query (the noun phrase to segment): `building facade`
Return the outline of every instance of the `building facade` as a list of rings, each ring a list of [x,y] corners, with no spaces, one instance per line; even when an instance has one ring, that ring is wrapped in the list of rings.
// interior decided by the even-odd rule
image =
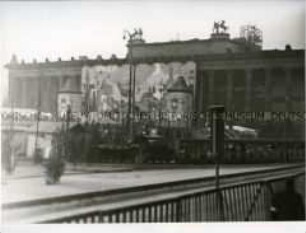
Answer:
[[[257,111],[304,112],[305,104],[304,50],[292,50],[288,48],[283,51],[276,50],[255,52],[240,54],[225,54],[218,56],[203,59],[197,63],[196,101],[196,111],[205,111],[210,104],[220,104],[225,105],[228,111]]]
[[[208,111],[210,105],[219,104],[225,105],[227,111],[238,112],[305,112],[305,61],[304,50],[294,50],[289,45],[282,50],[262,50],[260,46],[248,37],[231,39],[229,34],[224,31],[214,31],[209,39],[203,40],[195,39],[187,41],[175,41],[159,43],[147,43],[143,40],[128,44],[128,53],[126,58],[117,58],[113,56],[109,59],[104,59],[99,55],[95,60],[84,57],[67,61],[60,60],[53,62],[47,60],[42,63],[35,62],[27,64],[17,61],[15,56],[7,66],[9,70],[9,92],[10,100],[18,108],[38,108],[42,111],[58,116],[65,112],[69,104],[72,111],[77,113],[111,111],[123,111],[127,110],[129,87],[129,69],[131,61],[135,64],[135,106],[139,105],[140,110],[144,99],[154,98],[154,104],[160,106],[159,101],[163,102],[167,98],[169,87],[182,78],[191,97],[190,106],[183,108],[198,113]],[[301,122],[302,128],[305,122]]]

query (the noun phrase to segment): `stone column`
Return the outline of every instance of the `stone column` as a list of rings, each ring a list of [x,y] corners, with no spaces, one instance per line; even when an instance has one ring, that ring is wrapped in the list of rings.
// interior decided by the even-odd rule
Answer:
[[[44,108],[46,99],[45,97],[46,93],[45,92],[45,87],[44,76],[42,71],[40,71],[38,75],[38,105],[39,111],[43,112],[44,111],[46,110]]]
[[[272,102],[271,93],[271,75],[272,69],[270,67],[266,67],[265,70],[265,111],[271,111],[271,100]]]
[[[9,84],[9,88],[10,92],[9,94],[10,102],[15,104],[13,105],[16,106],[17,106],[18,102],[18,79],[15,77],[10,77]]]
[[[18,77],[14,79],[14,84],[13,82],[14,88],[13,86],[14,92],[14,97],[15,107],[21,107],[21,97],[22,99],[21,94],[22,94],[21,91],[21,81],[20,77]]]
[[[58,94],[60,90],[60,76],[55,76],[57,77],[53,77],[54,81],[53,88],[54,86],[54,93],[53,93],[54,95],[53,100],[55,105],[55,109],[54,110],[57,118],[59,114],[58,105]]]
[[[64,89],[64,77],[65,76],[61,75],[59,77],[59,91],[63,91]]]
[[[199,71],[198,74],[198,97],[197,102],[198,100],[197,106],[198,106],[197,110],[200,112],[204,111],[203,110],[203,100],[204,92],[203,94],[204,88],[202,87],[204,87],[203,83],[204,81],[204,77],[203,72]]]
[[[50,89],[50,109],[52,114],[56,114],[57,110],[56,105],[57,98],[56,100],[57,93],[58,89],[57,91],[56,84],[56,77],[53,76],[49,76],[50,87],[49,91]]]
[[[21,84],[21,86],[22,92],[21,90],[22,95],[20,96],[22,96],[21,103],[22,108],[27,108],[28,100],[27,102],[28,95],[27,84],[28,80],[27,77],[23,77]]]
[[[46,100],[46,111],[48,112],[52,112],[52,101],[51,86],[50,77],[51,79],[50,75],[49,77],[45,77],[45,84],[46,82],[45,90],[46,94],[45,92]]]
[[[210,71],[207,71],[208,77],[209,88],[208,86],[209,93],[209,97],[208,104],[207,108],[208,107],[213,104],[214,104],[214,72],[216,71],[212,70],[208,70]]]
[[[27,99],[28,103],[28,107],[34,109],[35,109],[36,95],[35,96],[36,92],[35,79],[32,77],[28,79],[28,97]]]
[[[285,96],[286,106],[286,111],[291,111],[292,109],[291,100],[290,96],[292,87],[291,80],[292,77],[291,76],[292,73],[290,67],[286,67],[285,70],[285,82],[286,88],[285,86],[286,90]]]
[[[250,68],[245,70],[246,78],[246,83],[245,100],[246,100],[245,105],[245,111],[250,111],[252,109],[251,106],[251,101],[252,95],[251,91],[252,75],[252,68],[251,70]]]
[[[200,102],[199,98],[200,92],[199,94],[200,87],[199,74],[200,74],[199,70],[196,70],[195,82],[194,91],[194,110],[195,112],[199,112],[200,106]]]
[[[46,93],[45,86],[45,82],[44,78],[40,73],[39,80],[39,85],[38,90],[39,88],[38,92],[39,104],[40,111],[44,112],[45,110]]]
[[[16,96],[17,97],[16,100],[16,107],[21,108],[22,108],[22,103],[23,105],[22,101],[23,95],[23,79],[19,77],[16,81],[17,81],[16,84],[16,88],[17,86],[16,91],[17,91]]]
[[[227,84],[228,82],[227,91],[227,107],[226,111],[232,111],[233,95],[233,72],[232,70],[228,70],[227,73]]]
[[[39,99],[39,90],[40,84],[39,86],[40,78],[39,76],[40,75],[36,76],[34,80],[35,80],[35,82],[33,90],[33,96],[35,97],[34,99],[33,108],[36,109],[37,109],[38,104],[40,100]]]

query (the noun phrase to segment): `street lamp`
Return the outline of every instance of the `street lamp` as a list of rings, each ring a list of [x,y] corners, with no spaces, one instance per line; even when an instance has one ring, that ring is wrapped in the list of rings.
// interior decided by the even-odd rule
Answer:
[[[72,113],[71,106],[72,105],[68,104],[66,112],[66,121],[65,138],[65,145],[64,150],[66,159],[71,159],[69,144],[70,142],[70,136],[69,138],[70,130],[69,132],[70,126],[71,117]]]
[[[224,154],[224,122],[223,115],[225,111],[225,110],[224,106],[220,105],[214,105],[210,107],[211,119],[211,133],[212,149],[212,153],[215,159],[215,167],[216,182],[217,204],[217,208],[218,212],[219,220],[224,220],[223,198],[220,189],[220,183],[219,179],[220,173],[220,163],[222,158]]]
[[[141,28],[137,29],[134,29],[133,33],[127,30],[124,30],[123,35],[123,39],[128,41],[128,51],[129,71],[129,87],[128,104],[127,125],[127,127],[129,139],[133,139],[133,126],[135,98],[135,68],[133,58],[133,44],[135,41],[142,40],[142,37],[143,33]]]
[[[1,156],[6,156],[8,157],[7,162],[7,173],[10,174],[14,171],[14,161],[15,163],[14,154],[13,142],[14,136],[14,116],[15,118],[14,109],[14,102],[12,94],[10,97],[11,107],[11,114],[10,125],[8,146],[9,150],[7,155],[3,155]]]
[[[36,128],[35,144],[34,157],[34,162],[37,163],[40,161],[39,155],[40,156],[38,149],[39,133],[40,116],[41,114],[41,91],[42,85],[41,80],[43,77],[42,72],[40,72],[40,76],[38,78],[38,82],[37,99],[37,111]]]

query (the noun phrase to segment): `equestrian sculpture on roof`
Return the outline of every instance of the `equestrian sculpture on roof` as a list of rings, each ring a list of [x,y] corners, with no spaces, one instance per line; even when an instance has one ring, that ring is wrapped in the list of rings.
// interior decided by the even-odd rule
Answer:
[[[213,31],[213,33],[219,34],[222,33],[226,33],[226,32],[228,28],[229,27],[225,25],[225,20],[221,20],[220,22],[214,22]],[[222,29],[222,31],[219,30]]]

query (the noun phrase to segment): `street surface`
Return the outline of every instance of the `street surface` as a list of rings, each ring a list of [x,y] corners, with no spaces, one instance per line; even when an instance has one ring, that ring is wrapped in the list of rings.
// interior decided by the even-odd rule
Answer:
[[[2,204],[7,203],[61,196],[90,192],[111,190],[113,189],[138,186],[152,184],[189,179],[213,176],[215,175],[214,166],[204,166],[201,168],[188,168],[184,169],[180,168],[145,170],[136,170],[134,171],[130,169],[115,170],[110,172],[111,168],[103,167],[109,172],[97,173],[86,173],[78,171],[74,172],[71,168],[66,170],[66,174],[63,175],[59,184],[53,185],[45,185],[43,174],[43,169],[40,165],[17,168],[16,173],[5,179],[2,183]],[[283,166],[285,165],[264,165],[227,165],[221,166],[221,174],[228,174],[248,172],[253,171]]]

